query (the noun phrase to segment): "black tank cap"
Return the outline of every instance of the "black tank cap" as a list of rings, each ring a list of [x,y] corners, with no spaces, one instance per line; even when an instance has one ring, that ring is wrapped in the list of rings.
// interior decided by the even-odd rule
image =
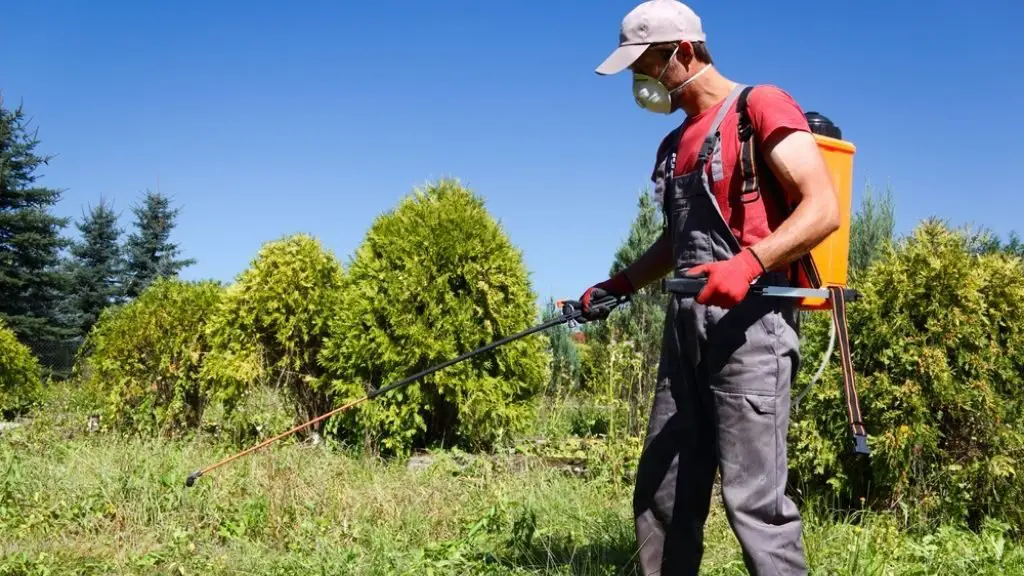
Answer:
[[[825,116],[819,113],[811,111],[806,113],[805,116],[812,131],[817,134],[838,139],[842,139],[841,129]]]

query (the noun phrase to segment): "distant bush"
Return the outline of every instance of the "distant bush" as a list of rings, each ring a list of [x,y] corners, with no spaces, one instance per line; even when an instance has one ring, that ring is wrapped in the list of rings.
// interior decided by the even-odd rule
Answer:
[[[35,407],[41,398],[42,390],[41,380],[42,376],[40,365],[29,348],[20,342],[13,331],[0,320],[0,418],[7,420],[22,415]]]
[[[370,387],[380,387],[536,324],[539,310],[521,255],[486,211],[481,200],[455,182],[446,180],[404,199],[395,210],[376,219],[349,268],[344,305],[337,310],[324,353],[324,362],[342,377],[336,383],[338,394],[352,400],[365,394]],[[547,383],[549,359],[543,335],[534,334],[440,371],[417,382],[361,404],[340,420],[347,430],[361,430],[372,445],[378,438],[382,449],[398,451],[434,443],[484,449],[528,424],[534,413],[534,397]]]
[[[911,521],[946,520],[978,527],[986,516],[1024,528],[1024,470],[1018,469],[1024,458],[1024,271],[1020,259],[1004,253],[979,254],[972,250],[972,238],[932,220],[919,226],[912,236],[891,247],[864,272],[857,286],[864,298],[849,305],[848,316],[853,356],[872,453],[869,468],[861,469],[850,458],[838,358],[796,412],[791,432],[792,464],[807,487],[847,497],[866,496],[870,503],[902,512]],[[821,313],[805,324],[804,375],[817,368],[827,341],[829,316]]]
[[[214,349],[204,368],[204,377],[215,382],[229,419],[236,405],[258,386],[279,384],[289,392],[298,416],[305,421],[331,409],[331,390],[317,359],[322,343],[328,334],[328,321],[336,306],[343,280],[342,266],[331,252],[324,249],[317,239],[305,234],[296,234],[264,245],[250,265],[226,291],[209,326],[209,335]]]
[[[572,332],[568,326],[564,324],[547,329],[547,350],[552,359],[550,369],[550,380],[545,393],[557,395],[571,392],[579,386],[581,364],[578,344],[574,341]],[[561,309],[557,307],[555,301],[551,298],[544,307],[543,318],[545,322],[561,315]]]
[[[106,421],[120,429],[146,434],[174,434],[197,427],[210,397],[210,392],[199,375],[209,347],[204,328],[221,294],[220,285],[212,281],[190,282],[165,278],[154,282],[135,299],[124,305],[105,309],[86,339],[77,369],[82,373],[83,363],[88,364],[89,386],[102,395]]]

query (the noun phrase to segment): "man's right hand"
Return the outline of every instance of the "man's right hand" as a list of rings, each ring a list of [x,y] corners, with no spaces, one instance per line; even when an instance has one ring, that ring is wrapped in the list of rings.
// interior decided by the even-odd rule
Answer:
[[[630,281],[623,271],[609,279],[595,285],[587,289],[580,298],[584,318],[589,321],[604,320],[610,313],[611,308],[600,307],[593,308],[592,303],[610,296],[623,296],[632,294],[634,289]]]

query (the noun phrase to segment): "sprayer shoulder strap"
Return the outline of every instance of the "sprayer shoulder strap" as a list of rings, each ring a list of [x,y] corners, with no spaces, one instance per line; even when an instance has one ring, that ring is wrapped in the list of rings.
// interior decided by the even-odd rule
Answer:
[[[736,108],[738,116],[738,133],[740,144],[740,152],[739,161],[742,179],[741,202],[748,203],[756,201],[760,196],[762,190],[767,190],[768,201],[773,202],[783,218],[788,217],[793,210],[784,197],[782,189],[767,163],[757,144],[756,134],[748,110],[748,97],[754,86],[747,86],[739,95]],[[791,279],[797,286],[820,288],[822,284],[820,274],[812,257],[809,252],[795,262],[790,273]],[[766,186],[759,180],[763,179],[769,182]]]
[[[840,354],[842,368],[844,391],[849,428],[853,439],[855,452],[869,453],[866,441],[867,432],[863,423],[855,380],[855,375],[852,362],[852,354],[849,339],[846,311],[845,290],[840,286],[829,286],[831,296],[832,312]]]
[[[737,101],[738,129],[740,144],[740,156],[739,160],[742,179],[741,202],[755,202],[764,188],[759,180],[759,174],[765,179],[775,179],[767,188],[770,201],[774,202],[782,217],[788,217],[792,210],[782,193],[782,189],[763,156],[758,150],[754,127],[749,116],[747,101],[753,86],[748,86],[741,93]],[[832,313],[839,345],[849,429],[853,437],[855,452],[869,454],[866,440],[866,432],[862,419],[856,387],[846,315],[845,293],[841,286],[829,286]],[[822,287],[821,278],[812,256],[808,253],[795,262],[790,279],[798,285],[807,285],[814,288]]]

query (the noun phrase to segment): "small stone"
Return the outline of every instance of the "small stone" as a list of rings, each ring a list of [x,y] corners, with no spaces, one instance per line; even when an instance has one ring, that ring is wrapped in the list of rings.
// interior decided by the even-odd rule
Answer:
[[[0,435],[6,430],[14,429],[20,427],[21,425],[20,423],[12,422],[0,422]]]
[[[407,465],[407,470],[412,471],[417,471],[424,470],[430,467],[435,459],[431,456],[426,454],[415,455],[410,458]]]

